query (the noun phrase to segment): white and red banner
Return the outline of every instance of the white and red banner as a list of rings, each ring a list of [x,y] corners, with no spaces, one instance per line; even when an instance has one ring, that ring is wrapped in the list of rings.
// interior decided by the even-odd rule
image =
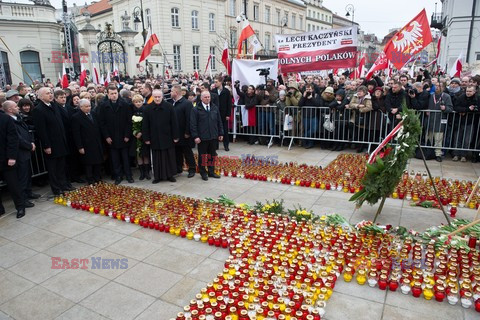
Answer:
[[[279,62],[279,67],[283,73],[294,72],[299,72],[311,70],[322,70],[338,68],[345,68],[356,67],[357,59],[357,26],[350,27],[324,30],[317,30],[305,33],[284,35],[275,35],[275,39]]]
[[[366,79],[369,80],[377,70],[378,71],[389,68],[388,67],[388,59],[384,51],[382,51],[378,56],[376,60],[368,72],[366,76]]]

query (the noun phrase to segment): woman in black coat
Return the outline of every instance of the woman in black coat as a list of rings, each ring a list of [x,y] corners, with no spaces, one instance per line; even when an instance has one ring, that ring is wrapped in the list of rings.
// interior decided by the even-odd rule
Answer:
[[[91,113],[91,109],[90,100],[86,99],[81,99],[79,105],[80,110],[73,115],[71,119],[72,133],[74,141],[77,151],[80,155],[80,160],[84,166],[87,180],[90,185],[101,180],[100,169],[103,162],[103,145],[99,122],[96,116]]]
[[[145,180],[143,179],[151,180],[150,169],[150,146],[146,145],[142,137],[142,133],[141,124],[143,120],[145,110],[149,106],[144,104],[144,99],[142,95],[137,94],[132,97],[133,108],[132,123],[133,130],[134,140],[131,146],[134,148],[135,152],[134,152],[137,163],[139,168],[140,174],[139,180]],[[139,120],[140,125],[135,124]],[[136,126],[139,126],[139,129],[136,129]]]

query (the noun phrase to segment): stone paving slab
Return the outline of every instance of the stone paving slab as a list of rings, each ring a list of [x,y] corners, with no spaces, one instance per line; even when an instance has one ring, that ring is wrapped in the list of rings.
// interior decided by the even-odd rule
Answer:
[[[167,320],[176,315],[200,289],[222,271],[224,261],[229,257],[228,250],[209,246],[119,221],[62,207],[43,198],[35,201],[36,207],[27,210],[27,216],[18,221],[13,214],[0,217],[0,319],[154,319]],[[133,186],[193,197],[215,197],[223,193],[239,202],[254,203],[278,197],[284,199],[288,208],[299,203],[318,214],[339,213],[353,223],[373,218],[377,207],[365,206],[358,210],[348,200],[350,194],[233,178],[224,177],[203,182],[198,174],[190,180],[183,174],[173,183],[163,182],[153,186],[150,181],[136,182]],[[473,309],[465,310],[461,307],[419,299],[352,283],[345,283],[339,278],[327,307],[326,319],[386,319],[460,319],[471,320],[479,318]],[[379,221],[395,225],[399,224],[421,231],[429,226],[444,223],[444,217],[438,209],[411,208],[407,200],[388,199]],[[295,146],[290,152],[285,148],[257,146],[236,143],[231,146],[231,152],[218,151],[222,155],[241,156],[247,154],[278,156],[280,161],[294,161],[326,166],[338,153],[314,148],[307,150]],[[77,258],[128,259],[128,269],[51,270],[51,256],[59,256],[70,259]],[[428,161],[434,173],[449,178],[462,178],[476,180],[480,171],[480,164],[445,162]],[[407,169],[424,173],[423,161],[412,158]],[[457,217],[473,219],[475,210],[460,208]],[[13,205],[9,200],[3,202],[8,212],[13,213]],[[48,187],[35,191],[48,195]]]

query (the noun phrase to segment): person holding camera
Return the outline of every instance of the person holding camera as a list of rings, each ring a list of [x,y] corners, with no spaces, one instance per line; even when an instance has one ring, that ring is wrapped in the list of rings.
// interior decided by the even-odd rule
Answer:
[[[318,129],[319,123],[318,113],[317,110],[320,106],[320,101],[315,93],[313,83],[307,83],[305,91],[299,102],[299,105],[302,109],[302,118],[304,133],[303,137],[305,137],[303,145],[307,149],[311,149],[314,145],[314,140],[310,140],[316,137]],[[333,88],[332,91],[333,94]]]
[[[410,100],[410,104],[413,109],[418,110],[426,110],[428,107],[428,102],[430,95],[424,88],[423,84],[420,82],[415,82],[413,85],[412,89],[408,89],[408,95]]]
[[[436,112],[427,112],[425,121],[426,125],[426,140],[430,142],[435,148],[436,161],[442,162],[442,149],[445,129],[447,122],[447,114],[453,111],[453,104],[450,95],[444,92],[445,87],[443,83],[439,83],[435,89],[435,93],[430,96],[428,109]]]
[[[455,148],[453,152],[453,161],[457,161],[466,162],[466,151],[460,149],[469,149],[472,138],[474,118],[478,118],[479,112],[479,102],[476,93],[476,86],[467,86],[464,94],[460,95],[454,105],[453,110],[458,113],[457,118],[453,141],[452,143]]]

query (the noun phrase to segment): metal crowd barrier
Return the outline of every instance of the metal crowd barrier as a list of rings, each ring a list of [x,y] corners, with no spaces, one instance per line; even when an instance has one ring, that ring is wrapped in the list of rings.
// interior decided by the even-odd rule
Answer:
[[[31,130],[30,132],[31,132],[34,137],[34,142],[36,146],[36,150],[32,153],[31,157],[30,166],[31,166],[32,178],[40,176],[46,174],[47,172],[44,155],[43,148],[39,139],[35,136],[35,132]],[[1,179],[0,182],[0,186],[4,186],[5,184]]]
[[[295,139],[302,141],[310,140],[362,144],[369,151],[383,140],[399,121],[395,116],[386,114],[379,110],[373,110],[362,114],[357,110],[346,109],[341,112],[325,107],[286,107],[282,109],[275,106],[256,106],[255,111],[250,111],[250,116],[243,106],[237,106],[232,127],[229,132],[234,135],[269,137],[271,143],[275,137],[281,140],[290,139],[288,150],[290,150]],[[423,130],[420,142],[421,146],[427,148],[440,148],[444,150],[469,151],[480,152],[480,113],[468,113],[462,114],[454,112],[446,113],[439,110],[422,110],[418,112]],[[253,127],[245,118],[255,116],[256,123]]]

